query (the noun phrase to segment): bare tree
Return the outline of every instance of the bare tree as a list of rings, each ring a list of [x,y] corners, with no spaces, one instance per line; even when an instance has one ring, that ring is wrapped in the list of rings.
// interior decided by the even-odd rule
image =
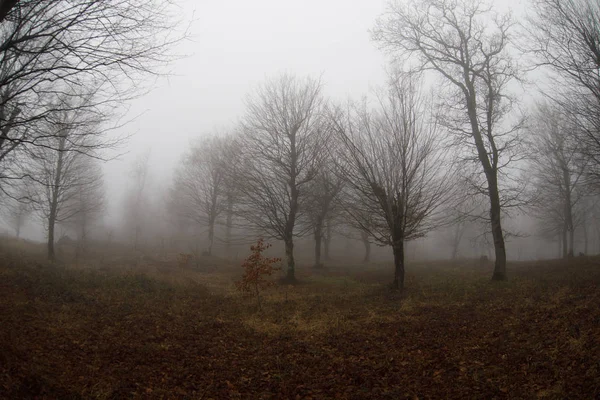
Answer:
[[[128,221],[128,225],[134,229],[134,249],[138,251],[144,216],[144,213],[147,209],[147,203],[146,194],[148,183],[148,178],[150,154],[150,149],[148,149],[138,155],[131,166],[130,175],[131,185],[127,194],[125,206]]]
[[[36,151],[32,153],[32,159],[29,165],[29,175],[36,178],[31,183],[31,198],[36,209],[45,221],[48,232],[47,248],[49,260],[55,260],[55,250],[54,245],[56,224],[71,221],[82,213],[89,211],[80,201],[82,195],[90,190],[93,197],[96,193],[94,189],[103,180],[98,165],[92,164],[97,160],[87,155],[74,150],[78,148],[94,147],[94,144],[89,142],[91,136],[77,134],[77,130],[94,129],[97,121],[85,113],[71,112],[62,115],[47,126],[48,131],[45,141],[47,145],[37,147]]]
[[[425,235],[441,222],[442,204],[452,193],[451,170],[445,160],[436,125],[428,119],[427,100],[421,96],[417,82],[410,75],[392,79],[388,93],[379,97],[379,109],[369,112],[364,104],[353,112],[345,113],[345,121],[340,117],[335,118],[337,133],[344,147],[337,157],[348,187],[343,196],[348,205],[346,211],[364,231],[380,244],[392,246],[395,270],[392,288],[401,290],[404,286],[405,260],[405,242]]]
[[[499,130],[500,124],[512,109],[513,101],[508,97],[507,88],[517,76],[509,51],[509,31],[513,24],[508,16],[499,16],[482,1],[470,0],[424,0],[419,2],[399,3],[390,4],[389,11],[378,20],[372,36],[383,48],[401,56],[411,57],[416,64],[412,67],[421,71],[433,70],[442,78],[446,91],[443,124],[456,133],[456,139],[464,150],[469,150],[468,157],[480,164],[486,183],[485,190],[490,200],[490,218],[496,256],[493,280],[506,280],[506,251],[501,219],[502,206],[499,188],[499,171],[512,160],[511,152],[519,140],[512,135],[520,128],[520,123],[505,130]]]
[[[315,242],[315,267],[319,268],[323,266],[321,261],[323,242],[328,242],[331,238],[331,220],[339,205],[339,196],[342,189],[343,181],[339,174],[334,171],[334,164],[333,160],[326,159],[324,163],[319,167],[319,171],[307,190],[307,198],[305,207],[308,223],[312,229]]]
[[[364,229],[360,230],[361,239],[365,248],[365,254],[362,262],[366,264],[370,262],[371,250],[371,243],[369,239],[369,231]]]
[[[92,109],[111,109],[144,92],[143,78],[160,72],[161,67],[174,59],[172,47],[186,35],[174,30],[176,23],[170,1],[143,0],[67,1],[28,0],[24,1],[2,1],[0,5],[0,179],[16,179],[24,177],[19,169],[9,169],[11,158],[6,156],[22,147],[29,149],[33,147],[58,145],[59,141],[44,140],[49,133],[42,126],[55,118],[53,114],[63,115],[81,107]],[[76,99],[86,95],[85,91],[94,94],[84,105],[76,101],[56,101],[70,96]],[[96,130],[97,136],[101,136],[102,130]],[[77,151],[85,152],[90,149],[82,148]]]
[[[223,198],[223,211],[225,215],[224,227],[225,229],[223,241],[225,245],[225,253],[228,257],[232,255],[232,245],[234,244],[233,229],[240,226],[240,218],[237,214],[236,209],[240,195],[239,191],[237,187],[238,178],[235,172],[238,168],[231,168],[243,158],[239,139],[234,135],[224,134],[220,140],[220,165],[223,175],[223,188],[222,192]]]
[[[90,231],[93,226],[103,215],[106,209],[106,202],[104,180],[99,160],[79,154],[78,157],[86,157],[86,160],[81,160],[77,169],[74,173],[75,179],[79,184],[73,189],[75,193],[69,201],[66,207],[74,212],[72,217],[64,220],[63,224],[70,227],[75,230],[77,237],[77,248],[76,257],[84,255],[87,249],[87,241]]]
[[[531,170],[535,178],[534,185],[536,192],[536,201],[532,203],[533,208],[542,225],[543,232],[546,236],[560,234],[562,238],[563,258],[572,257],[574,253],[574,247],[575,229],[583,211],[582,204],[588,193],[587,186],[584,181],[585,164],[579,161],[580,145],[571,133],[578,128],[571,124],[560,108],[547,104],[539,104],[530,131],[532,144],[535,148],[535,158],[531,166]]]
[[[232,207],[232,194],[226,191],[225,167],[223,163],[225,154],[224,141],[216,136],[196,144],[185,154],[179,167],[175,174],[175,180],[171,195],[172,201],[176,204],[174,208],[183,216],[194,221],[200,225],[208,227],[208,244],[207,253],[211,256],[215,235],[215,226],[217,219],[223,211]]]
[[[566,111],[566,116],[579,128],[572,133],[578,134],[577,139],[584,145],[579,148],[581,152],[590,162],[586,171],[594,180],[597,186],[600,182],[600,2],[596,0],[532,0],[533,12],[528,19],[527,29],[528,33],[524,47],[536,56],[538,64],[551,72],[551,89],[545,94]]]
[[[463,167],[461,178],[457,182],[456,198],[451,201],[452,206],[448,208],[449,226],[445,233],[446,242],[451,246],[451,260],[457,260],[461,246],[466,236],[472,236],[473,232],[476,236],[486,233],[486,227],[489,226],[489,220],[486,216],[485,196],[480,191],[480,184],[473,185],[471,174],[467,173]]]
[[[284,242],[287,261],[287,281],[295,281],[294,236],[305,234],[309,229],[298,230],[297,222],[309,183],[315,178],[324,148],[323,125],[323,101],[320,82],[311,78],[299,78],[284,74],[267,82],[258,88],[256,93],[247,100],[247,111],[241,126],[240,147],[244,152],[244,157],[234,166],[237,185],[240,195],[238,213],[260,231]]]
[[[4,202],[3,200],[2,208],[5,221],[15,230],[15,237],[20,238],[21,229],[25,223],[28,217],[31,213],[32,209],[28,195],[23,188],[17,188],[18,192],[14,195],[6,196]]]

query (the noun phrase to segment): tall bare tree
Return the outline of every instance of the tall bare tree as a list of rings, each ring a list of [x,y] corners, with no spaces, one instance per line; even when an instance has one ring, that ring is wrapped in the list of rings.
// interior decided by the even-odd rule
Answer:
[[[530,130],[532,147],[535,146],[535,157],[530,168],[534,177],[534,185],[536,192],[535,201],[532,206],[542,224],[543,233],[547,236],[560,234],[562,240],[563,257],[573,257],[574,251],[575,229],[582,218],[584,198],[590,193],[583,176],[587,166],[579,158],[580,144],[571,133],[576,129],[558,106],[545,103],[538,105]]]
[[[79,184],[73,188],[74,194],[69,201],[66,207],[73,211],[73,215],[70,218],[63,220],[63,225],[67,226],[73,229],[77,236],[77,242],[76,257],[84,255],[87,250],[88,239],[90,231],[101,218],[106,210],[107,201],[106,201],[104,181],[102,172],[99,160],[79,154],[78,157],[86,157],[85,160],[80,160],[78,167],[74,174],[75,179]]]
[[[343,180],[334,169],[334,161],[326,158],[324,164],[319,167],[319,171],[307,190],[306,211],[306,215],[308,222],[312,229],[315,242],[315,267],[322,267],[322,248],[323,242],[329,242],[331,235],[331,221],[339,205],[339,196],[342,190]]]
[[[219,154],[219,159],[223,182],[221,193],[223,197],[222,202],[222,211],[225,215],[224,222],[225,231],[223,241],[225,245],[225,255],[228,257],[232,256],[232,247],[234,243],[239,241],[239,238],[234,240],[234,227],[240,227],[240,222],[243,218],[240,217],[237,212],[238,198],[241,196],[237,187],[239,178],[236,174],[237,168],[233,167],[243,158],[243,150],[240,146],[240,139],[234,134],[225,134],[220,137]]]
[[[285,74],[263,83],[246,101],[247,112],[241,123],[240,148],[244,151],[242,160],[234,166],[240,198],[238,211],[241,216],[264,233],[284,242],[287,261],[287,281],[295,281],[294,237],[306,233],[308,229],[298,229],[297,223],[308,184],[315,178],[324,148],[323,109],[324,102],[321,92],[321,83],[311,78],[299,78]]]
[[[430,120],[425,98],[420,93],[418,83],[411,75],[392,79],[388,93],[380,97],[378,110],[368,111],[365,104],[344,116],[336,118],[336,130],[343,145],[338,158],[347,186],[343,196],[348,205],[346,211],[375,241],[392,247],[395,267],[392,288],[401,290],[404,286],[405,264],[405,242],[423,236],[440,223],[443,203],[452,193],[451,171],[445,157],[435,124]]]
[[[3,215],[6,222],[14,229],[16,238],[20,238],[21,230],[32,210],[32,208],[29,197],[24,188],[20,187],[17,192],[10,196],[7,196],[3,199],[2,206]]]
[[[363,258],[363,263],[367,264],[368,263],[370,262],[371,256],[371,243],[369,239],[369,233],[366,229],[361,229],[360,231],[361,241],[362,241],[365,248],[365,254]]]
[[[445,94],[442,112],[445,117],[442,123],[453,132],[464,153],[468,151],[467,158],[478,162],[485,177],[485,190],[489,198],[491,227],[496,255],[493,280],[506,280],[506,254],[504,234],[501,221],[502,206],[499,182],[499,171],[511,161],[511,151],[518,142],[514,134],[520,127],[520,122],[501,131],[501,124],[512,109],[513,101],[508,95],[508,87],[518,75],[509,52],[510,40],[509,32],[513,24],[509,16],[496,14],[493,9],[482,1],[474,0],[418,0],[405,3],[396,2],[390,3],[388,12],[378,19],[373,34],[374,40],[394,55],[403,56],[412,63],[412,68],[421,71],[433,71],[441,77]]]
[[[126,195],[125,204],[125,211],[128,219],[127,224],[134,229],[134,249],[138,251],[140,244],[140,237],[142,234],[142,229],[144,222],[145,212],[148,209],[147,194],[150,154],[150,148],[137,155],[131,166],[130,173],[131,184],[129,187],[129,191]]]
[[[208,244],[207,253],[211,256],[215,235],[215,225],[218,217],[232,205],[232,195],[227,192],[225,167],[223,163],[225,155],[225,143],[223,139],[215,137],[204,140],[193,146],[183,158],[180,166],[176,172],[171,196],[177,212],[203,226],[208,226]]]
[[[94,162],[98,160],[75,150],[81,148],[94,148],[95,146],[91,141],[92,136],[77,134],[82,130],[93,130],[98,122],[85,113],[70,112],[63,114],[47,125],[48,132],[44,141],[46,145],[39,145],[32,154],[32,159],[28,166],[30,176],[35,177],[31,184],[31,192],[30,196],[36,209],[45,221],[48,232],[47,245],[48,259],[55,260],[55,229],[57,224],[71,221],[82,213],[88,211],[84,205],[79,201],[83,193],[95,195],[95,189],[102,179],[101,171]]]
[[[2,1],[0,7],[0,178],[17,179],[24,176],[18,168],[11,169],[8,155],[19,148],[56,145],[60,141],[46,141],[43,125],[55,118],[53,114],[60,115],[74,111],[73,107],[85,107],[89,109],[111,109],[144,92],[143,78],[157,73],[170,61],[174,59],[173,46],[186,35],[176,30],[175,11],[170,1],[145,0],[67,1],[28,0],[24,1]],[[94,94],[84,105],[75,101],[56,101],[69,95],[76,99],[87,91]]]
[[[533,13],[529,16],[526,27],[528,34],[523,46],[535,55],[538,64],[551,72],[550,78],[551,88],[544,93],[564,110],[567,117],[579,128],[572,133],[578,133],[577,139],[583,144],[580,149],[582,154],[591,161],[587,167],[587,173],[594,178],[596,185],[600,184],[600,2],[596,0],[532,0]]]

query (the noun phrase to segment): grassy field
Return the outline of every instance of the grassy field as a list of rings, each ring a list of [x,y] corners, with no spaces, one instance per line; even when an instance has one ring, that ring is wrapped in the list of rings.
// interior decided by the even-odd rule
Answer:
[[[490,283],[491,270],[473,265],[429,264],[409,265],[405,292],[400,296],[385,289],[392,272],[389,265],[331,267],[319,274],[307,268],[299,268],[300,285],[275,287],[264,294],[262,312],[257,311],[255,299],[236,293],[234,283],[241,272],[238,266],[211,259],[201,261],[211,268],[168,268],[167,260],[153,268],[151,260],[130,262],[136,266],[123,267],[127,260],[88,264],[49,266],[39,258],[44,247],[5,245],[0,250],[0,397],[14,399],[111,399],[116,398],[263,399],[355,399],[498,398],[591,399],[600,397],[600,259],[580,258],[568,263],[554,261],[510,264],[508,282]]]

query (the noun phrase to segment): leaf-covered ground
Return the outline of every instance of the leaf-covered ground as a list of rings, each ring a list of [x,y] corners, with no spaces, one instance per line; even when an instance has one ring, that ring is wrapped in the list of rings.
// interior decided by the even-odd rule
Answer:
[[[174,271],[157,274],[54,267],[5,253],[0,254],[0,398],[74,399],[153,398],[226,399],[327,399],[505,398],[590,399],[600,397],[600,260],[584,258],[569,262],[541,262],[510,265],[510,282],[491,284],[489,270],[467,265],[414,265],[408,274],[406,294],[395,296],[384,288],[391,271],[378,266],[330,269],[325,272],[300,271],[302,285],[274,288],[265,295],[263,312],[257,312],[254,299],[235,294],[232,273]]]

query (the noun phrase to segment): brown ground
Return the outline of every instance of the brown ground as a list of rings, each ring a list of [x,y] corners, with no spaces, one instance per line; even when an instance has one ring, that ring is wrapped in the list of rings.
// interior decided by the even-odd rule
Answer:
[[[99,269],[80,262],[78,268],[50,266],[5,247],[0,252],[0,398],[77,399],[154,398],[227,399],[335,398],[346,399],[504,398],[591,399],[600,397],[600,259],[580,258],[569,263],[545,262],[510,265],[510,282],[490,284],[491,270],[467,265],[411,265],[404,296],[391,295],[384,286],[391,274],[390,266],[334,268],[318,274],[300,270],[301,286],[272,288],[265,296],[263,312],[257,312],[255,299],[236,294],[233,283],[239,268],[223,264],[219,268],[191,269],[145,269],[142,263],[124,273],[121,267]]]

